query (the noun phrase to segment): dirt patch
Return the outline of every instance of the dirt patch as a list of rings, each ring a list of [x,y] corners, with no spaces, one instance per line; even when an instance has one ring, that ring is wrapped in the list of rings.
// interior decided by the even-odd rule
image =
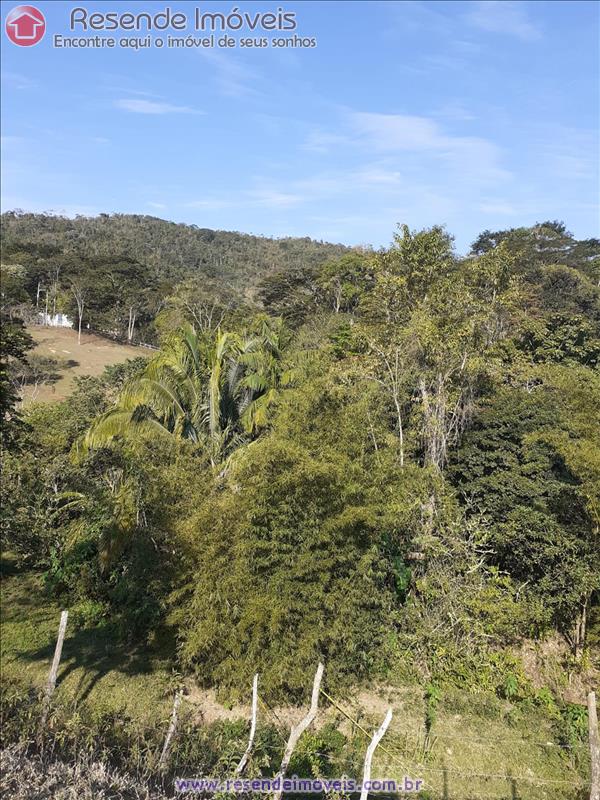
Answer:
[[[101,374],[107,366],[123,362],[131,358],[151,356],[151,351],[133,346],[123,345],[93,334],[83,333],[79,345],[76,331],[68,328],[56,328],[37,326],[31,326],[28,331],[37,344],[30,353],[55,359],[58,363],[57,372],[59,376],[57,380],[26,387],[23,396],[23,406],[33,402],[56,402],[62,400],[72,392],[75,378],[86,375],[96,376]]]
[[[419,702],[421,695],[420,689],[394,689],[387,686],[371,690],[363,690],[350,697],[332,697],[335,706],[324,696],[320,697],[318,714],[314,726],[318,728],[329,722],[333,724],[346,735],[351,736],[356,732],[354,722],[369,731],[373,731],[384,718],[388,708],[392,707],[396,716],[402,713],[404,707],[415,701],[415,691]],[[216,721],[226,720],[251,719],[250,696],[247,704],[224,705],[218,701],[214,690],[199,688],[191,679],[186,686],[186,702],[193,710],[193,715],[198,724],[209,724]],[[299,722],[308,710],[310,700],[308,690],[306,702],[303,706],[267,706],[261,698],[259,706],[259,717],[271,724],[288,730]]]
[[[194,717],[198,723],[209,724],[216,721],[225,720],[233,721],[241,718],[250,719],[251,713],[250,701],[246,704],[224,705],[217,700],[215,691],[211,689],[201,689],[190,680],[186,688],[186,703],[193,708]],[[259,705],[259,717],[279,727],[289,728],[297,723],[306,713],[308,708],[308,701],[306,708],[290,706],[267,706],[261,698]],[[323,709],[320,713],[318,722],[324,723],[327,709]]]
[[[591,665],[581,668],[573,662],[569,647],[562,637],[554,635],[541,642],[526,641],[518,650],[518,656],[522,661],[525,674],[536,689],[546,686],[550,688],[565,701],[574,703],[585,704],[588,692],[596,687],[600,679],[600,672]]]

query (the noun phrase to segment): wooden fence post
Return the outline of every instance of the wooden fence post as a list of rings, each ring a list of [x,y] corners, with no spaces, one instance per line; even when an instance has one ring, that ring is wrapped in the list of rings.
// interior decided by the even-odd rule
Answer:
[[[315,676],[313,686],[310,710],[307,714],[296,727],[292,727],[288,741],[277,777],[283,780],[293,752],[301,736],[304,732],[314,720],[317,714],[319,693],[324,667],[322,663],[319,663]],[[274,793],[273,800],[281,800],[283,789],[281,788]]]
[[[598,729],[598,723],[595,692],[591,691],[588,695],[588,724],[590,753],[591,771],[591,783],[590,800],[600,800],[600,741]]]
[[[392,719],[392,709],[389,708],[385,718],[379,729],[375,733],[367,749],[364,765],[363,778],[363,782],[361,791],[360,800],[367,800],[368,796],[368,788],[364,785],[371,780],[371,767],[373,755],[376,748],[383,737]]]
[[[159,768],[163,769],[167,763],[167,759],[172,739],[176,731],[178,720],[178,712],[184,691],[180,688],[175,695],[171,718],[169,726],[159,761]]]
[[[258,695],[258,674],[255,674],[253,682],[252,711],[251,714],[251,723],[248,746],[242,758],[236,768],[235,772],[236,776],[241,774],[246,765],[252,749],[256,729],[257,717]]]
[[[40,723],[40,731],[41,733],[46,724],[50,706],[51,698],[55,688],[58,670],[60,662],[67,623],[68,615],[68,610],[62,610],[61,615],[55,651],[49,675],[43,704],[42,715]]]

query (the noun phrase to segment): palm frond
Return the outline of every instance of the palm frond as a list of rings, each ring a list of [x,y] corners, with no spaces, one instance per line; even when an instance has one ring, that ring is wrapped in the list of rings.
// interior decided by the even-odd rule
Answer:
[[[160,421],[151,417],[148,413],[143,411],[143,407],[139,406],[134,410],[129,411],[118,408],[112,409],[99,416],[76,444],[75,451],[76,456],[85,456],[92,450],[111,446],[116,439],[124,439],[130,437],[133,432],[137,436],[143,433],[153,436],[168,436],[169,432]]]
[[[279,394],[275,388],[270,390],[259,396],[249,404],[241,416],[241,420],[245,431],[249,433],[253,433],[267,425],[270,417],[269,411],[278,398]]]

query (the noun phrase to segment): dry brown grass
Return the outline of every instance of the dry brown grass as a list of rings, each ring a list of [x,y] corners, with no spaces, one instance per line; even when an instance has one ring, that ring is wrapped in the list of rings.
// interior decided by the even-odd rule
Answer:
[[[61,761],[47,761],[39,755],[28,754],[23,746],[14,745],[6,748],[1,754],[0,796],[14,800],[86,800],[166,800],[173,795],[154,790],[130,777],[124,775],[102,763],[81,761],[75,764],[66,764]]]
[[[38,326],[31,326],[28,331],[36,343],[33,353],[57,359],[60,365],[60,377],[55,383],[47,383],[37,386],[27,386],[24,393],[23,401],[24,405],[33,401],[54,402],[62,400],[72,392],[74,378],[86,375],[99,376],[107,366],[142,356],[149,356],[152,352],[144,348],[124,345],[93,334],[82,333],[81,345],[78,344],[77,332],[68,328],[57,328]]]

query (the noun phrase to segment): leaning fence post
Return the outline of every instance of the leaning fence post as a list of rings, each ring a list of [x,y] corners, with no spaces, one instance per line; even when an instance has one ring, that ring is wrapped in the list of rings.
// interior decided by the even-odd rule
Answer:
[[[55,688],[58,670],[60,662],[67,623],[68,615],[68,610],[62,610],[61,615],[55,651],[49,675],[43,704],[42,715],[40,723],[40,733],[45,727],[50,706],[51,698]]]
[[[172,739],[176,731],[178,720],[178,712],[181,701],[182,700],[183,690],[179,689],[175,695],[171,718],[169,726],[159,761],[159,768],[163,769],[166,763]]]
[[[591,691],[588,695],[588,725],[591,768],[591,783],[590,800],[600,800],[600,741],[598,729],[598,723],[595,692]]]
[[[252,702],[251,723],[248,746],[242,758],[236,768],[235,773],[237,775],[241,774],[246,765],[252,749],[256,729],[258,697],[258,674],[255,674],[253,682],[253,693]]]
[[[364,765],[363,778],[360,800],[367,800],[368,796],[368,787],[365,785],[370,781],[371,773],[371,767],[373,755],[376,748],[383,737],[392,719],[392,709],[389,708],[385,718],[379,729],[375,732],[367,749]]]
[[[319,663],[315,676],[313,686],[310,710],[307,714],[296,727],[292,727],[279,772],[277,776],[282,783],[293,752],[301,736],[314,720],[317,714],[320,685],[324,668],[323,664]],[[280,788],[274,793],[274,800],[280,800],[284,789]]]

